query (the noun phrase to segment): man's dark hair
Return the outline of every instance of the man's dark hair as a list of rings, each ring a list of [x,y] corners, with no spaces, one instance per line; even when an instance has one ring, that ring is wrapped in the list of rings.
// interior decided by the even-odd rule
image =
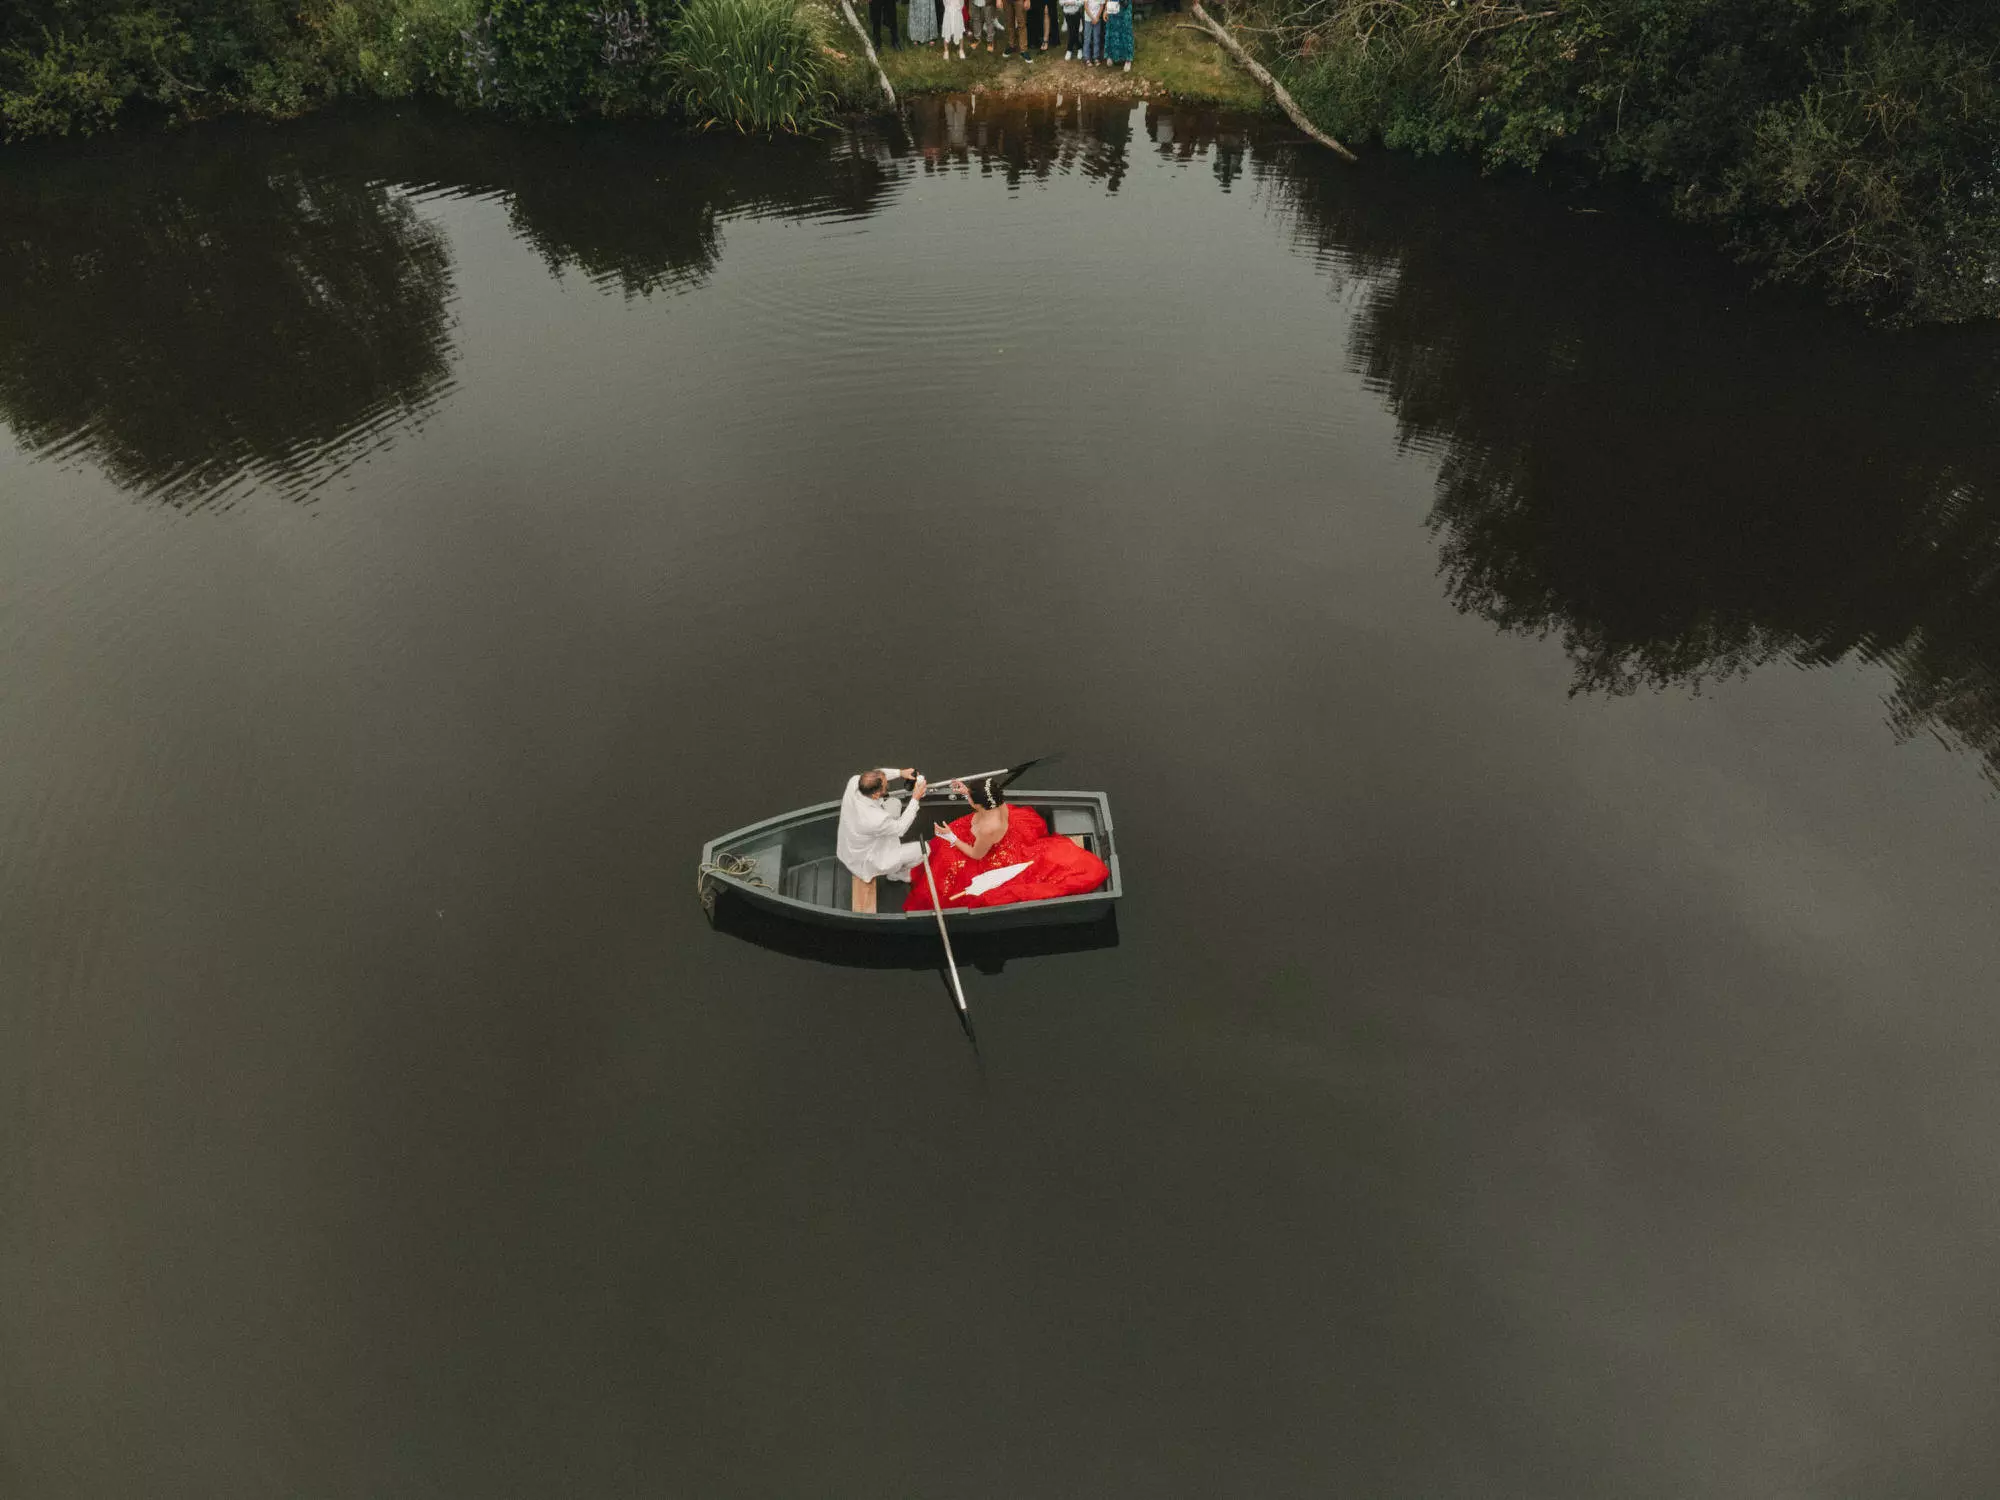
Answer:
[[[858,788],[862,794],[871,797],[885,786],[884,773],[878,768],[871,768],[859,774]]]

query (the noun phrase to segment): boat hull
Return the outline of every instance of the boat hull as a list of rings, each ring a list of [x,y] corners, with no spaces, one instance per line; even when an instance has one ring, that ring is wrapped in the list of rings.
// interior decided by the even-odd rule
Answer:
[[[832,859],[840,803],[828,802],[786,813],[711,840],[701,852],[705,886],[720,901],[731,901],[809,926],[893,938],[936,937],[938,921],[930,909],[907,913],[900,909],[906,885],[888,880],[877,881],[878,912],[856,912],[845,904],[850,882]],[[952,934],[1087,924],[1106,920],[1122,896],[1122,877],[1107,797],[1094,791],[1024,792],[1014,800],[1038,811],[1058,833],[1074,830],[1078,841],[1105,861],[1110,873],[1104,886],[1092,892],[1049,900],[945,911],[946,926]],[[758,872],[748,876],[722,872],[714,867],[723,855],[755,862]],[[914,878],[925,878],[919,865]]]
[[[914,913],[895,912],[872,915],[845,912],[799,902],[719,876],[716,883],[725,886],[728,898],[807,924],[832,929],[873,932],[885,935],[936,936],[937,924],[930,908]],[[1114,898],[1093,893],[1083,896],[946,913],[948,927],[954,934],[961,930],[1000,931],[1027,927],[1078,924],[1101,920],[1114,910]],[[884,897],[899,899],[904,886],[885,880],[880,887]]]

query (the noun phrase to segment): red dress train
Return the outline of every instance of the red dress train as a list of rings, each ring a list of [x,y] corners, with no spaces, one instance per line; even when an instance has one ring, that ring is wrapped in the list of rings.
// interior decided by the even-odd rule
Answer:
[[[1008,832],[977,862],[944,840],[935,838],[930,842],[929,865],[945,909],[985,907],[1088,893],[1108,880],[1109,866],[1066,836],[1051,836],[1042,817],[1030,808],[1008,804]],[[921,863],[911,871],[911,892],[904,904],[905,911],[928,910],[934,903]],[[976,894],[960,894],[982,873],[1025,863],[1031,866],[992,889]],[[949,824],[954,835],[969,846],[973,841],[970,813]]]

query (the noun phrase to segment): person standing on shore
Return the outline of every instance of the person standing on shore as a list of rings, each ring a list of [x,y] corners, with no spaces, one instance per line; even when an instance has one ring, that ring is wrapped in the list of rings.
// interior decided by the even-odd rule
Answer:
[[[1103,59],[1106,0],[1084,0],[1083,16],[1084,20],[1084,60],[1087,66],[1097,66]]]
[[[983,43],[988,51],[992,51],[992,34],[994,27],[993,8],[991,0],[967,0],[970,38],[974,46]]]
[[[1110,64],[1122,64],[1123,71],[1130,72],[1135,52],[1135,41],[1133,29],[1133,0],[1106,0],[1105,57]]]
[[[1003,55],[1010,54],[1017,46],[1023,61],[1027,61],[1029,56],[1029,9],[1031,0],[999,0],[1002,19],[1004,43]]]
[[[888,28],[891,46],[900,48],[901,42],[898,33],[898,18],[896,0],[870,0],[869,10],[873,45],[879,50],[882,46],[882,28],[885,22]]]
[[[1042,52],[1047,52],[1059,29],[1057,0],[1031,0],[1029,27],[1031,37],[1039,38],[1039,47]]]
[[[934,0],[909,0],[905,29],[905,38],[911,46],[928,45],[938,39],[940,28]]]
[[[950,48],[955,41],[959,48],[959,60],[964,62],[966,50],[966,23],[965,0],[943,0],[944,12],[940,30],[945,56],[949,55]]]
[[[1064,60],[1081,59],[1083,50],[1083,0],[1060,0],[1066,35]]]

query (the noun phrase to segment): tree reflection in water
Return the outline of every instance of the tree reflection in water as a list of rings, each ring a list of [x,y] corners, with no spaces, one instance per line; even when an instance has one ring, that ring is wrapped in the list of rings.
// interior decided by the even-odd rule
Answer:
[[[1361,174],[1296,148],[1263,127],[1201,109],[1067,98],[1059,109],[961,97],[916,100],[903,123],[857,126],[804,141],[693,140],[661,129],[532,132],[428,110],[399,110],[274,130],[229,127],[90,150],[10,153],[0,171],[0,413],[31,448],[90,456],[123,485],[180,505],[228,494],[237,475],[301,494],[429,409],[449,383],[449,254],[410,190],[494,195],[551,268],[639,298],[700,282],[715,266],[732,215],[867,216],[917,173],[979,170],[1018,186],[1074,175],[1117,193],[1137,151],[1210,167],[1225,192],[1244,174],[1356,303],[1350,360],[1392,407],[1403,443],[1438,456],[1434,529],[1452,601],[1508,630],[1559,636],[1586,692],[1703,684],[1769,662],[1879,661],[1893,672],[1895,726],[1974,746],[2000,780],[2000,346],[1989,329],[1889,336],[1771,295],[1748,296],[1741,280],[1643,215],[1573,212],[1541,190],[1382,161]]]
[[[0,413],[27,447],[90,457],[123,485],[180,506],[227,496],[237,476],[297,489],[320,483],[348,456],[422,415],[446,384],[449,257],[443,237],[399,194],[359,173],[340,170],[265,133],[229,142],[164,136],[130,150],[11,154],[0,175]]]
[[[1539,193],[1441,172],[1339,174],[1285,154],[1268,164],[1303,240],[1360,293],[1350,358],[1391,404],[1403,443],[1436,452],[1440,469],[1431,524],[1452,601],[1509,630],[1559,636],[1576,665],[1579,692],[1709,683],[1773,660],[1815,666],[1856,655],[1893,671],[1892,719],[1901,734],[1928,732],[1975,749],[2000,781],[2000,343],[1988,329],[1887,336],[1800,302],[1748,291],[1741,280],[1642,220],[1568,211]]]
[[[716,265],[722,220],[734,215],[839,216],[872,212],[887,179],[881,164],[840,135],[790,141],[698,140],[661,131],[529,132],[437,111],[401,110],[348,120],[315,120],[277,131],[239,124],[80,151],[20,151],[0,166],[0,414],[27,448],[93,460],[122,486],[180,508],[218,503],[254,483],[304,498],[364,453],[417,423],[449,387],[451,260],[444,235],[421,212],[423,191],[503,196],[514,228],[550,265],[637,296],[697,283]]]
[[[867,216],[879,206],[892,175],[869,151],[857,149],[852,131],[770,140],[733,135],[692,138],[682,131],[636,126],[604,131],[531,133],[488,126],[460,176],[506,195],[512,225],[558,275],[573,268],[597,284],[635,297],[697,285],[713,271],[722,250],[722,224],[734,217],[842,218]],[[427,116],[422,123],[465,155],[467,136],[461,122]],[[420,144],[410,162],[439,159],[435,148]]]
[[[1259,125],[1203,108],[1149,103],[1137,111],[1155,153],[1185,165],[1205,157],[1224,192],[1247,170],[1357,307],[1349,358],[1392,407],[1403,443],[1437,454],[1439,474],[1431,525],[1452,602],[1509,630],[1560,637],[1577,667],[1576,690],[1620,693],[1717,681],[1774,660],[1813,666],[1857,655],[1894,672],[1891,717],[1900,734],[1932,733],[1974,749],[2000,781],[2000,342],[1987,329],[1890,336],[1811,303],[1751,292],[1742,277],[1641,210],[1628,218],[1600,199],[1578,212],[1540,188],[1385,162],[1360,175]],[[909,122],[917,154],[931,171],[962,161],[1021,181],[1074,172],[1115,191],[1127,170],[1135,111],[1121,101],[1075,100],[1058,110],[920,100]]]

